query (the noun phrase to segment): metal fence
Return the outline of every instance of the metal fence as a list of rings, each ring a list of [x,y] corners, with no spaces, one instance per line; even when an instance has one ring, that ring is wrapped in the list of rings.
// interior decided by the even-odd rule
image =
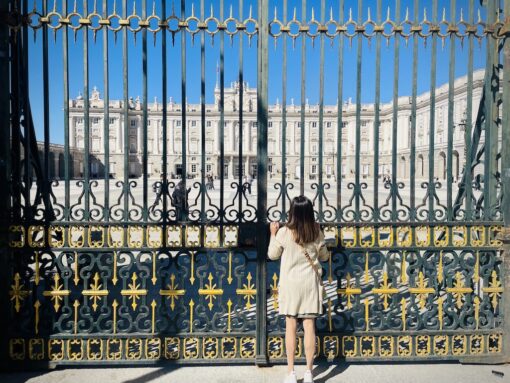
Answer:
[[[59,1],[28,2],[14,0],[0,4],[1,18],[2,79],[5,86],[0,93],[2,116],[0,170],[7,183],[0,191],[3,230],[1,304],[7,314],[1,319],[5,361],[27,365],[101,363],[209,362],[266,364],[285,360],[284,321],[277,315],[278,263],[267,263],[268,219],[285,221],[292,194],[305,193],[313,197],[317,218],[330,242],[331,258],[324,266],[328,297],[323,316],[317,320],[317,354],[328,359],[367,360],[451,359],[494,363],[510,360],[509,304],[504,292],[510,284],[508,228],[510,224],[509,176],[510,159],[509,86],[510,51],[507,40],[510,12],[510,1],[468,2],[459,17],[457,1],[453,0],[441,19],[437,0],[425,6],[417,0],[405,3],[413,12],[404,11],[400,0],[383,16],[382,0],[375,1],[372,15],[358,0],[355,18],[342,0],[334,3],[337,15],[321,0],[315,12],[302,0],[300,18],[289,16],[287,0],[277,5],[272,19],[268,0],[261,0],[248,9],[242,0],[226,13],[224,0],[212,4],[208,15],[205,0],[196,1],[196,8],[183,0],[177,10],[165,2],[137,1],[130,12],[127,0],[74,3]],[[109,137],[111,39],[122,46],[123,179],[110,180],[110,140],[104,139],[104,180],[92,179],[89,165],[93,156],[88,138],[83,142],[83,178],[75,177],[69,122],[70,67],[69,48],[77,38],[82,38],[84,138],[91,137],[89,73],[90,49],[102,39],[104,106],[104,137]],[[225,39],[237,46],[239,105],[243,105],[245,39],[252,43],[257,55],[257,172],[252,198],[241,165],[230,185],[225,177]],[[287,139],[281,139],[281,172],[276,183],[268,180],[268,95],[271,40],[281,48],[281,136],[288,137],[288,67],[300,66],[299,183],[287,177]],[[206,79],[213,71],[206,66],[206,36],[219,40],[219,189],[216,195],[206,187]],[[148,179],[148,85],[149,61],[147,53],[151,32],[161,49],[162,132],[161,180]],[[133,37],[140,35],[142,47],[141,152],[142,177],[130,180],[129,79],[129,51]],[[180,62],[182,180],[169,178],[167,110],[169,74],[168,51],[180,38],[180,55],[171,59]],[[335,43],[338,99],[334,181],[324,178],[325,45]],[[318,41],[318,127],[311,134],[317,135],[317,180],[305,182],[306,154],[307,61],[310,42]],[[372,179],[362,179],[362,117],[363,46],[375,43],[374,119],[372,133]],[[449,47],[446,171],[446,184],[437,180],[435,113],[439,42]],[[458,184],[453,181],[453,152],[456,43],[466,49],[465,161]],[[50,75],[63,78],[63,180],[50,179]],[[428,179],[416,185],[418,63],[429,70]],[[200,80],[200,178],[188,180],[187,78],[199,75]],[[354,179],[342,178],[342,156],[350,149],[342,145],[344,76],[356,77]],[[380,179],[381,76],[392,78],[391,176]],[[43,119],[34,122],[29,94],[30,41],[32,32],[42,40]],[[409,132],[399,126],[399,72],[412,71]],[[474,55],[478,41],[485,51],[485,80],[479,104],[473,105]],[[407,134],[410,144],[408,177],[398,177],[399,155],[398,137]],[[63,73],[51,72],[48,55],[52,35],[61,45]],[[200,73],[190,73],[186,50],[190,39],[200,41]],[[238,164],[243,160],[244,108],[238,107]],[[356,64],[351,72],[344,67],[346,42],[356,53]],[[382,44],[386,41],[393,56],[390,70],[381,66]],[[411,67],[400,65],[403,44],[412,44]],[[289,42],[301,49],[300,63],[288,60]],[[38,149],[35,125],[43,125],[43,150]],[[419,56],[421,43],[429,44],[430,62]],[[297,357],[304,357],[302,338],[298,339]]]

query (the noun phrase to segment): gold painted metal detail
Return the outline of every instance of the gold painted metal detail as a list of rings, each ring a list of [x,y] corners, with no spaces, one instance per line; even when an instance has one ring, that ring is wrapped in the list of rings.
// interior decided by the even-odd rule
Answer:
[[[343,355],[346,357],[355,357],[357,354],[357,338],[354,336],[343,336],[342,339],[342,347]],[[350,348],[349,345],[353,345]]]
[[[228,225],[223,227],[223,245],[226,247],[236,247],[238,243],[238,226]]]
[[[39,258],[40,252],[38,251],[34,251],[35,265],[35,277],[34,281],[35,285],[39,285],[40,279],[40,265]]]
[[[21,338],[14,338],[9,340],[9,355],[12,360],[24,360],[25,358],[25,340]]]
[[[443,302],[444,302],[442,297],[439,297],[437,302],[438,312],[439,329],[442,330],[443,328]]]
[[[217,226],[212,226],[208,225],[204,227],[203,237],[203,242],[205,247],[209,248],[213,248],[221,246],[220,245],[220,228]]]
[[[384,335],[379,337],[378,341],[379,355],[384,357],[388,357],[393,356],[394,352],[394,346],[393,337],[391,336],[384,336]]]
[[[158,226],[148,226],[147,229],[146,240],[147,238],[147,246],[151,248],[159,248],[162,246],[163,242],[163,231],[162,227]]]
[[[14,277],[14,283],[11,287],[9,294],[11,298],[10,300],[15,302],[14,307],[16,312],[19,312],[21,307],[21,302],[28,296],[29,292],[28,290],[23,290],[24,284],[20,283],[21,278],[19,273],[16,273]]]
[[[371,226],[363,226],[359,228],[359,245],[362,247],[366,247],[370,248],[374,247],[375,243],[375,227]],[[370,239],[364,239],[368,237]]]
[[[118,280],[117,273],[117,259],[118,253],[119,252],[115,251],[112,253],[113,261],[113,273],[112,282],[115,286]]]
[[[190,317],[189,322],[190,329],[189,332],[192,333],[193,331],[193,325],[194,303],[193,299],[190,299],[189,306]]]
[[[124,228],[120,226],[109,226],[108,228],[108,232],[107,236],[108,240],[108,246],[112,248],[120,248],[124,246]]]
[[[142,339],[138,338],[128,338],[126,341],[126,358],[129,359],[133,360],[137,360],[141,359],[142,355]]]
[[[36,301],[33,306],[34,306],[35,315],[34,326],[34,330],[36,335],[38,335],[39,329],[39,310],[41,306],[41,304],[39,300],[36,300]]]
[[[430,355],[431,351],[430,338],[428,335],[417,335],[416,338],[416,344],[415,348],[417,357],[418,356],[426,356]]]
[[[83,340],[81,339],[68,339],[66,343],[67,343],[67,349],[68,359],[72,361],[79,361],[83,359]]]
[[[241,358],[251,358],[255,357],[256,350],[255,345],[256,347],[256,341],[255,337],[242,337],[240,340],[240,354]]]
[[[502,240],[500,239],[503,232],[503,227],[500,225],[491,225],[488,230],[489,230],[489,244],[490,246],[499,247],[503,244]]]
[[[228,275],[227,280],[228,284],[231,284],[233,280],[232,275],[232,251],[229,251],[228,254],[228,260],[229,264],[228,271]]]
[[[387,272],[383,272],[383,282],[379,287],[375,287],[372,289],[372,293],[375,294],[380,295],[384,300],[383,304],[385,311],[389,306],[388,302],[388,298],[393,294],[397,294],[399,292],[398,288],[393,288],[388,281],[388,277]]]
[[[434,241],[434,246],[443,247],[444,247],[448,246],[449,242],[449,228],[443,225],[439,225],[434,227],[433,231],[434,233],[433,237]]]
[[[244,308],[249,309],[252,307],[251,300],[255,299],[256,291],[255,286],[252,282],[252,279],[251,272],[249,272],[246,279],[247,279],[247,283],[243,284],[243,288],[241,289],[236,289],[236,294],[238,295],[242,295],[244,300],[246,300],[246,304]],[[209,279],[211,284],[211,278],[212,276],[211,273]],[[209,306],[211,309],[212,305],[211,302],[210,302]]]
[[[398,356],[406,357],[411,356],[413,347],[412,338],[411,336],[407,335],[402,335],[397,337],[397,352]]]
[[[208,305],[210,311],[212,308],[214,304],[213,302],[217,295],[218,296],[219,296],[223,294],[223,289],[216,288],[216,284],[213,284],[213,277],[211,272],[210,271],[208,278],[209,283],[205,283],[205,288],[202,288],[198,290],[199,295],[205,295],[207,300],[209,301]]]
[[[168,337],[170,338],[165,338],[164,343],[164,351],[165,349],[164,355],[166,359],[169,359],[174,360],[179,359],[180,353],[180,339],[177,337]]]
[[[205,359],[213,359],[217,358],[219,353],[218,338],[216,337],[204,337],[202,343],[202,357]]]
[[[435,355],[439,355],[443,356],[448,354],[449,346],[449,337],[446,335],[434,335],[433,340],[433,350]]]
[[[181,227],[179,226],[171,226],[167,227],[167,245],[170,247],[180,247],[181,245]]]
[[[454,297],[456,301],[456,305],[459,310],[462,306],[462,298],[463,298],[465,294],[473,293],[473,289],[469,287],[465,287],[463,282],[462,279],[462,274],[458,271],[457,271],[455,276],[455,280],[453,283],[454,287],[447,287],[446,290],[449,293],[453,294]]]
[[[157,253],[156,251],[152,251],[152,276],[151,280],[153,285],[155,285],[157,281],[157,273],[156,269],[157,261]]]
[[[195,279],[194,272],[194,268],[195,256],[196,252],[194,251],[190,251],[190,282],[193,286]]]
[[[155,333],[155,329],[156,319],[155,321],[156,307],[157,305],[155,300],[153,299],[151,303],[151,315],[152,313],[151,319],[151,333],[153,334]]]
[[[90,338],[92,339],[87,339],[86,345],[87,353],[87,359],[90,360],[101,360],[103,357],[103,343],[102,339],[94,338]]]
[[[201,229],[200,226],[186,226],[185,229],[185,246],[188,247],[196,247],[200,246],[200,233]]]
[[[382,226],[378,228],[378,243],[379,247],[391,247],[393,244],[393,228],[390,226]],[[384,236],[385,238],[382,237]]]
[[[327,243],[331,244],[331,246],[336,247],[338,244],[338,235],[337,228],[333,226],[325,226],[323,230],[324,236]]]
[[[353,284],[351,282],[351,277],[349,273],[347,273],[345,281],[346,281],[345,288],[341,288],[337,289],[337,294],[340,295],[345,295],[347,298],[347,308],[350,309],[352,308],[351,296],[361,294],[361,289],[359,288],[353,288]]]
[[[458,335],[458,334],[452,336],[452,354],[455,355],[462,355],[466,354],[467,350],[467,339],[465,335]]]
[[[68,241],[69,247],[74,248],[82,248],[84,247],[85,237],[85,227],[83,226],[77,225],[79,226],[72,226],[68,227]]]
[[[468,231],[466,226],[453,226],[452,229],[452,242],[453,246],[459,247],[463,247],[466,246],[467,242],[467,237]]]
[[[73,279],[75,286],[77,286],[80,280],[79,273],[79,264],[78,260],[79,256],[79,253],[75,251],[74,254],[74,273],[73,271],[74,276]]]
[[[133,310],[136,310],[137,304],[137,300],[141,298],[142,296],[146,296],[147,294],[147,290],[145,289],[141,289],[141,283],[136,283],[138,277],[137,276],[136,272],[134,272],[131,279],[132,283],[128,284],[129,289],[125,289],[121,290],[121,295],[124,296],[128,296],[130,300],[131,298],[132,303],[131,305]]]
[[[25,227],[21,225],[13,225],[9,226],[9,247],[14,248],[20,248],[24,246],[25,244],[25,237],[26,239],[25,231]]]
[[[360,341],[360,352],[361,356],[369,357],[375,355],[375,337],[373,336],[361,336]]]
[[[64,359],[64,340],[62,339],[49,339],[48,342],[48,355],[50,360],[55,361],[59,361]]]
[[[401,314],[403,330],[404,332],[406,329],[406,312],[407,308],[406,299],[404,298],[402,298],[400,304],[401,302]]]
[[[407,274],[406,267],[407,263],[406,258],[406,251],[404,250],[402,251],[401,270],[401,283],[403,284],[407,283]]]
[[[145,342],[145,355],[147,359],[159,359],[161,354],[161,339],[159,338],[147,338]]]
[[[44,226],[40,225],[32,225],[28,227],[28,232],[27,236],[28,240],[28,245],[31,247],[40,248],[45,246],[45,231]]]
[[[65,238],[65,228],[61,226],[55,226],[51,225],[48,230],[48,243],[51,248],[60,248],[64,246]]]
[[[74,314],[74,325],[73,323],[74,334],[77,334],[78,330],[77,325],[78,327],[78,311],[80,304],[78,300],[75,300],[73,304]]]
[[[235,357],[237,353],[237,341],[235,337],[222,337],[221,340],[221,347],[222,351],[221,352],[222,358],[230,359]]]
[[[102,283],[99,282],[100,278],[98,272],[96,272],[93,278],[93,283],[90,284],[90,289],[84,290],[82,292],[83,295],[92,299],[93,303],[92,305],[93,311],[96,311],[98,306],[97,301],[108,295],[108,289],[102,289]]]
[[[500,353],[502,352],[503,342],[503,335],[501,334],[489,334],[488,339],[488,345],[487,350],[491,353]]]
[[[364,276],[364,280],[367,285],[369,282],[369,265],[370,253],[367,251],[365,254],[365,263]]]
[[[472,226],[471,229],[471,246],[477,247],[484,246],[485,243],[486,231],[484,226]]]
[[[475,253],[475,261],[473,275],[473,281],[476,283],[478,283],[480,279],[479,272],[480,261],[479,258],[479,253],[478,249]]]
[[[482,290],[484,293],[488,293],[488,294],[491,299],[491,303],[495,313],[498,303],[498,298],[500,298],[502,293],[503,293],[503,289],[501,281],[498,280],[496,270],[492,270],[491,276],[491,280],[489,282],[489,286],[487,287],[483,287]]]
[[[167,285],[167,289],[165,290],[161,289],[159,293],[160,295],[165,297],[169,297],[171,302],[170,307],[172,311],[175,309],[175,300],[179,298],[179,296],[183,296],[185,294],[185,290],[183,289],[178,289],[174,279],[176,279],[175,274],[172,273],[170,277],[170,284]]]
[[[410,287],[408,291],[412,294],[416,294],[419,301],[419,305],[421,309],[424,309],[426,304],[426,298],[427,300],[429,294],[433,294],[436,290],[433,288],[427,287],[427,285],[425,281],[424,275],[422,271],[420,271],[418,277],[418,281],[416,287]]]
[[[59,312],[58,311],[60,307],[60,303],[64,297],[71,295],[69,290],[64,290],[64,285],[60,283],[60,275],[56,272],[53,277],[54,283],[51,289],[43,292],[43,296],[48,297],[53,301],[55,312]]]
[[[474,334],[470,336],[470,354],[476,355],[484,352],[484,342],[485,344],[484,336],[480,334]]]
[[[475,326],[477,327],[475,327],[478,331],[479,324],[479,320],[480,304],[480,300],[478,296],[475,296],[474,299],[474,308]]]
[[[104,246],[104,228],[100,226],[92,226],[88,228],[88,243],[89,247],[94,248],[100,248]]]
[[[269,356],[269,358],[275,359],[282,358],[284,355],[283,350],[284,352],[284,341],[283,337],[279,336],[270,336],[269,338],[268,336],[267,347],[267,352]]]
[[[29,359],[32,360],[44,360],[45,351],[44,344],[45,344],[44,339],[40,338],[31,338],[29,341],[29,349],[28,347],[29,355]]]
[[[439,283],[442,283],[444,279],[443,274],[443,253],[442,249],[439,253],[439,257],[437,275],[437,279]]]
[[[107,360],[119,360],[122,358],[123,352],[123,343],[121,339],[115,338],[110,338],[112,339],[107,339],[107,349],[106,354]]]
[[[328,328],[329,332],[331,332],[333,331],[332,316],[332,304],[331,299],[328,299]]]
[[[409,226],[399,226],[397,229],[397,245],[401,247],[409,247],[411,246],[413,241],[412,232],[412,228]]]
[[[195,337],[188,337],[184,339],[183,351],[184,359],[197,359],[199,354],[199,339]]]
[[[144,228],[141,226],[129,226],[128,229],[127,235],[127,239],[128,247],[135,248],[139,248],[143,247],[144,243]]]
[[[340,232],[341,238],[340,238],[342,246],[348,248],[352,248],[356,246],[357,240],[357,232],[356,227],[345,226],[340,228]]]
[[[232,306],[233,304],[230,298],[227,302],[228,313],[227,322],[227,332],[231,333],[231,322]]]
[[[118,303],[116,299],[114,299],[114,300],[112,304],[113,311],[112,309],[113,314],[113,318],[112,329],[113,334],[116,334],[117,328],[117,308],[119,304]]]
[[[365,331],[369,331],[370,319],[370,303],[368,298],[365,298],[364,303],[365,311],[365,322],[366,326]]]
[[[271,286],[271,294],[273,301],[273,307],[275,311],[278,309],[278,296],[279,292],[278,285],[278,275],[275,273],[274,272],[272,279],[273,282]]]
[[[425,226],[421,225],[423,226],[417,226],[415,229],[415,242],[416,246],[420,247],[424,247],[429,246],[431,238],[430,230],[430,226]]]
[[[332,361],[338,356],[339,350],[339,338],[340,337],[336,336],[325,335],[323,338],[323,352],[325,357],[327,357],[328,361]]]

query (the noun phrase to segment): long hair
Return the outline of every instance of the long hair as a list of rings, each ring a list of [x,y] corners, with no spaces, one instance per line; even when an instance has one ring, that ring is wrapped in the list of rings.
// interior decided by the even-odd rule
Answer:
[[[306,197],[301,195],[294,198],[291,202],[288,222],[286,226],[292,231],[295,241],[302,246],[303,244],[315,241],[319,235],[320,229],[319,225],[315,221],[313,206],[312,202]]]

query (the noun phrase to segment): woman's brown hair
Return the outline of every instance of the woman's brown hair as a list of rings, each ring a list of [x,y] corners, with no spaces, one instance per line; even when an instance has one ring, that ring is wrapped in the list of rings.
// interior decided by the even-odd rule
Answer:
[[[301,245],[315,241],[319,235],[320,227],[315,221],[313,206],[312,202],[306,196],[301,195],[292,199],[290,207],[288,223],[286,225],[293,233],[296,242]]]

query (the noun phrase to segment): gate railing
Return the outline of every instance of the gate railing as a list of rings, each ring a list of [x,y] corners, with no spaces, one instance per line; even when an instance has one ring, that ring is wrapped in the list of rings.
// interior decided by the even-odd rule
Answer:
[[[285,359],[283,319],[277,316],[278,264],[266,262],[267,220],[285,220],[292,195],[304,193],[312,196],[331,249],[331,258],[324,266],[328,297],[323,316],[317,320],[318,354],[329,359],[366,360],[453,359],[494,363],[510,360],[509,304],[505,294],[510,284],[509,248],[510,196],[510,103],[508,30],[510,2],[487,2],[475,22],[476,2],[467,1],[467,16],[458,16],[457,1],[450,1],[449,20],[438,17],[437,0],[422,15],[419,1],[412,2],[412,19],[397,0],[393,18],[383,16],[382,1],[376,1],[375,17],[358,2],[357,16],[346,14],[344,1],[333,2],[328,21],[326,3],[322,0],[317,14],[302,0],[300,20],[289,17],[286,0],[269,16],[269,3],[263,0],[247,10],[239,0],[238,17],[225,13],[223,0],[207,16],[204,0],[197,1],[199,12],[181,0],[180,13],[166,3],[136,2],[130,14],[126,0],[81,3],[42,1],[41,7],[14,0],[1,5],[0,44],[5,88],[0,94],[1,128],[0,176],[5,176],[9,187],[0,189],[2,224],[1,304],[7,313],[1,321],[4,360],[23,363],[151,363],[163,359],[178,362],[281,362]],[[83,143],[83,178],[73,181],[74,166],[71,152],[69,32],[82,38],[84,138],[92,133],[89,80],[91,50],[102,35],[104,92],[103,135],[110,138],[110,39],[121,40],[122,52],[122,180],[110,180],[110,141],[105,138],[102,153],[105,180],[92,179],[89,166],[93,155],[88,138]],[[343,160],[350,153],[342,135],[348,112],[333,114],[337,128],[333,137],[326,130],[326,41],[336,48],[338,111],[343,111],[344,85],[348,75],[346,49],[356,50],[353,175],[344,173]],[[256,204],[243,177],[243,133],[243,120],[253,116],[244,109],[245,38],[257,42],[257,151]],[[50,180],[50,148],[49,44],[52,33],[62,46],[63,84],[64,180]],[[206,37],[219,38],[219,100],[217,112],[219,135],[219,192],[216,197],[206,186],[207,104]],[[232,184],[225,184],[225,36],[238,41],[238,171]],[[187,145],[189,111],[187,105],[187,36],[200,41],[200,181],[187,181],[189,149]],[[129,55],[132,38],[142,34],[140,180],[130,180],[130,142]],[[430,44],[429,134],[426,149],[428,173],[417,188],[417,145],[418,81],[420,42]],[[449,46],[445,188],[437,178],[436,94],[438,43]],[[28,94],[29,31],[42,34],[43,149],[39,159]],[[158,137],[148,127],[149,33],[161,40],[162,128]],[[290,137],[289,123],[298,121],[291,134],[299,139],[299,182],[295,184],[287,170],[291,160],[286,138],[281,140],[281,170],[276,183],[268,179],[269,153],[270,120],[281,122],[281,137]],[[373,128],[371,132],[371,175],[361,179],[365,156],[361,144],[369,135],[362,103],[364,46],[375,41]],[[168,137],[168,52],[180,37],[181,130]],[[400,121],[399,76],[403,44],[412,43],[412,88],[408,126]],[[466,72],[466,112],[463,124],[454,121],[455,72],[458,41],[468,49]],[[297,111],[287,103],[288,41],[300,45],[300,105]],[[388,130],[382,123],[382,41],[391,44],[393,70],[387,76],[393,84]],[[268,105],[269,78],[273,82],[270,40],[281,48],[281,109]],[[307,112],[309,50],[318,49],[319,100],[315,117]],[[465,128],[465,163],[459,186],[453,182],[454,128],[461,125]],[[474,103],[474,43],[478,40],[486,51],[484,83],[479,103]],[[181,140],[182,186],[168,176],[169,141],[179,136]],[[160,181],[149,180],[149,138],[162,140]],[[325,141],[335,141],[334,180],[324,179]],[[391,175],[382,174],[382,135],[389,132]],[[410,176],[399,173],[400,156],[399,135],[408,135],[410,144],[403,163]],[[307,182],[305,172],[315,157],[319,169],[316,182]],[[306,137],[317,135],[318,151],[310,154]],[[299,338],[297,356],[304,357],[303,342]],[[319,123],[316,131],[307,123],[314,118]],[[179,187],[184,200],[174,193]]]

